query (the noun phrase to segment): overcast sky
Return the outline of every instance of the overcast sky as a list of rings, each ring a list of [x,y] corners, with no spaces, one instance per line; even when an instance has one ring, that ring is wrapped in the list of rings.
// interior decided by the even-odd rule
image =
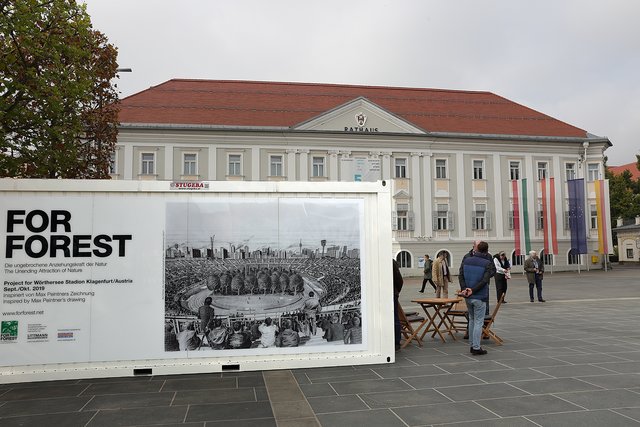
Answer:
[[[164,0],[87,0],[88,10],[95,28],[103,32],[119,50],[119,65],[133,69],[133,73],[122,73],[117,84],[124,97],[175,78],[309,82],[489,91],[611,140],[614,146],[606,152],[610,165],[630,163],[640,151],[640,0],[388,0],[327,0],[319,1],[237,0],[223,1],[201,0],[174,1]]]

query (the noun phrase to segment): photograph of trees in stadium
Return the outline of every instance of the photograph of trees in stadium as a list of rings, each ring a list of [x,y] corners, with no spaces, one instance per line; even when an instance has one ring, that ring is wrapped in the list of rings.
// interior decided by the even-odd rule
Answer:
[[[165,352],[188,352],[209,356],[216,350],[250,352],[254,349],[269,349],[262,352],[277,352],[286,347],[297,347],[303,352],[363,350],[366,346],[366,323],[362,310],[361,252],[363,236],[363,200],[357,199],[300,198],[192,198],[187,201],[166,202],[165,263]]]

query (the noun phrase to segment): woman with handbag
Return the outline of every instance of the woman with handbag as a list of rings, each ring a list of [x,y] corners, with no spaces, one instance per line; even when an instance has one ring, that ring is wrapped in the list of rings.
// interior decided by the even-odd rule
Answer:
[[[507,288],[507,281],[510,276],[510,264],[508,260],[504,251],[502,251],[495,255],[494,256],[494,264],[496,268],[496,273],[494,277],[497,297],[497,301],[500,301],[501,295],[506,294]],[[507,303],[506,299],[503,303]]]

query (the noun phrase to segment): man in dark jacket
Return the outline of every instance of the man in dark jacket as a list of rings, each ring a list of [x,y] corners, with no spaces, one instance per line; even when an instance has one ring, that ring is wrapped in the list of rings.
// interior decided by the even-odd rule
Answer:
[[[495,266],[490,255],[488,253],[488,244],[481,240],[477,245],[477,250],[470,256],[464,258],[461,265],[459,279],[461,290],[460,296],[465,296],[468,309],[469,319],[469,333],[471,341],[470,353],[474,355],[480,355],[487,354],[486,350],[482,349],[480,344],[484,322],[486,302],[488,301],[489,293],[488,285],[491,277],[495,274]]]

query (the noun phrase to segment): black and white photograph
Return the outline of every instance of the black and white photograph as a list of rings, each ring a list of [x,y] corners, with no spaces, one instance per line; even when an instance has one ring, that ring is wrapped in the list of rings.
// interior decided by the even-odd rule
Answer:
[[[165,352],[193,352],[197,355],[212,356],[211,351],[231,351],[244,354],[254,352],[280,352],[285,347],[298,347],[300,352],[346,351],[366,349],[366,319],[363,312],[362,254],[363,204],[362,199],[274,198],[198,198],[166,203],[165,254],[165,328]]]

